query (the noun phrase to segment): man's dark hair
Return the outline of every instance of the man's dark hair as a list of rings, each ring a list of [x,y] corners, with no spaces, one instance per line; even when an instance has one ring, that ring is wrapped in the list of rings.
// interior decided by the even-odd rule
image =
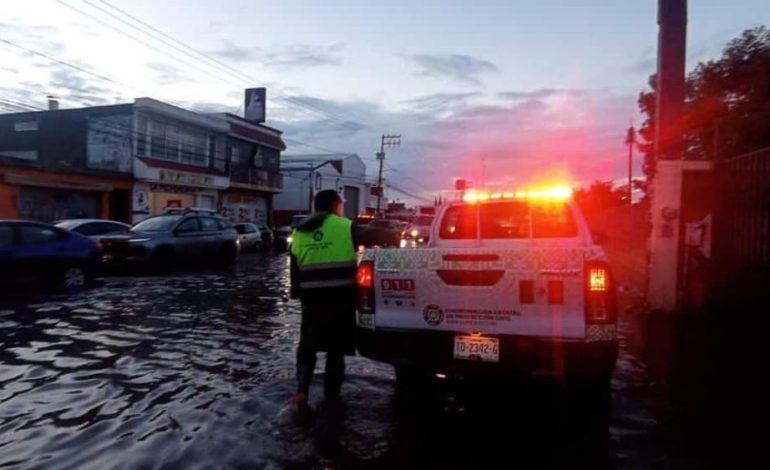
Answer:
[[[333,211],[335,204],[342,201],[339,195],[334,189],[319,191],[315,196],[314,203],[314,208],[316,212],[329,212]]]

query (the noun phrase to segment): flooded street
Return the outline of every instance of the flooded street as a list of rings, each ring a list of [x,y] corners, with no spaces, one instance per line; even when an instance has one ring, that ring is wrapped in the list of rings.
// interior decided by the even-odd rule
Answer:
[[[341,418],[320,413],[315,430],[303,430],[279,419],[280,411],[294,391],[294,356],[299,328],[299,302],[288,299],[288,268],[285,256],[245,255],[234,270],[224,272],[204,271],[156,275],[106,277],[98,286],[70,295],[47,293],[3,293],[0,308],[0,468],[321,468],[321,455],[331,455],[342,468],[479,468],[504,463],[525,463],[524,468],[668,468],[685,466],[658,423],[665,389],[647,374],[646,365],[627,347],[633,331],[627,318],[623,318],[621,353],[612,383],[613,413],[602,429],[586,428],[565,419],[560,389],[546,384],[478,384],[471,390],[461,384],[441,384],[433,408],[395,401],[392,368],[361,358],[349,358],[343,396],[349,407]],[[314,388],[310,399],[315,405],[323,398],[320,388]]]

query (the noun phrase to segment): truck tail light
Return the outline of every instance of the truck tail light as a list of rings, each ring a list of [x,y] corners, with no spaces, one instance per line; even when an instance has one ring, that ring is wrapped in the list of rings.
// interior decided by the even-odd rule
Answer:
[[[585,280],[586,284],[585,295],[585,316],[586,324],[610,324],[617,322],[617,308],[612,276],[608,267],[604,262],[587,262],[585,269]]]
[[[358,308],[360,313],[373,314],[375,309],[374,274],[374,265],[372,261],[361,261],[358,267],[356,277],[358,296]]]

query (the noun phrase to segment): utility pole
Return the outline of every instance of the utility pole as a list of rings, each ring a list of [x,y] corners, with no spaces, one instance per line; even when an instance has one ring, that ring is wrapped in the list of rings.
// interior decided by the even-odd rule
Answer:
[[[385,153],[384,151],[385,147],[393,147],[400,146],[401,134],[383,134],[381,138],[381,145],[379,153],[377,153],[376,157],[379,162],[377,203],[376,214],[378,218],[381,216],[381,200],[383,192],[382,181],[383,165],[385,157]]]
[[[633,191],[632,184],[633,183],[632,178],[633,149],[633,147],[636,142],[636,133],[635,129],[632,123],[627,131],[626,143],[628,146],[628,203],[630,207],[632,204],[632,195]]]

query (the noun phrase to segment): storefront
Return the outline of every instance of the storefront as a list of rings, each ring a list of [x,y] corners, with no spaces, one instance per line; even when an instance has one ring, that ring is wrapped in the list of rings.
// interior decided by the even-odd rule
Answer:
[[[220,212],[225,217],[234,222],[254,222],[269,223],[269,215],[270,211],[269,202],[269,197],[260,196],[251,191],[231,189],[222,196]]]
[[[219,192],[226,189],[229,185],[229,178],[205,168],[195,171],[165,168],[170,163],[145,159],[137,159],[135,168],[137,180],[134,185],[133,194],[133,219],[135,223],[149,216],[161,214],[168,209],[177,208],[181,209],[194,207],[215,210],[219,207]]]
[[[35,220],[47,222],[72,218],[99,218],[128,221],[128,210],[131,181],[124,178],[108,178],[101,176],[56,173],[30,169],[16,168],[7,168],[0,178],[0,218]]]

